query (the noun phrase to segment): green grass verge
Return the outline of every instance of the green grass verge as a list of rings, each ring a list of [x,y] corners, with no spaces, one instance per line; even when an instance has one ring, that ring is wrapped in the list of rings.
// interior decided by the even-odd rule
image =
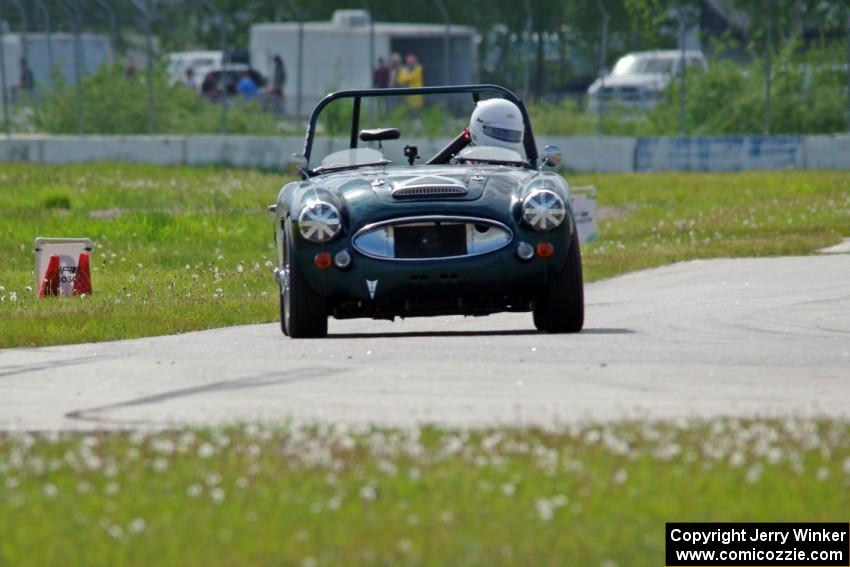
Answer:
[[[653,566],[664,565],[664,521],[846,521],[850,503],[850,424],[804,420],[770,421],[719,420],[679,424],[635,423],[576,426],[556,432],[511,429],[466,431],[423,429],[397,430],[242,426],[229,429],[108,435],[22,434],[0,437],[0,565],[295,565],[512,565]]]
[[[266,208],[286,179],[279,174],[224,169],[105,164],[58,166],[3,164],[0,180],[0,347],[43,345],[130,338],[276,320],[278,316],[276,288],[272,278],[273,249],[271,223]],[[602,213],[614,217],[600,223],[600,240],[583,247],[586,281],[592,281],[630,271],[693,258],[806,254],[850,234],[850,174],[835,172],[775,172],[771,173],[712,174],[594,175],[568,176],[574,185],[596,184]],[[37,301],[34,297],[32,242],[36,236],[86,236],[94,239],[93,274],[94,295],[81,300]]]

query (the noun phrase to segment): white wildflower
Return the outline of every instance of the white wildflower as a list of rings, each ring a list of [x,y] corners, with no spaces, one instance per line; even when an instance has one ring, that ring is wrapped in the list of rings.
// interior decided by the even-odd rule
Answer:
[[[535,509],[537,513],[541,520],[545,521],[549,521],[553,518],[554,514],[554,507],[550,501],[546,499],[541,498],[536,501],[535,505]]]
[[[210,495],[212,499],[216,504],[220,504],[224,501],[226,494],[224,490],[220,487],[215,487],[210,491]]]
[[[628,472],[624,469],[620,469],[615,472],[613,478],[614,484],[620,485],[624,484],[628,478]]]
[[[746,474],[746,480],[749,484],[753,484],[757,482],[760,478],[763,472],[763,465],[760,463],[756,463],[750,467]]]
[[[212,444],[207,442],[203,442],[198,448],[198,456],[205,459],[212,457],[215,453],[215,449]]]
[[[362,487],[359,492],[359,497],[365,501],[374,501],[377,496],[377,492],[374,486],[366,484]]]
[[[145,530],[146,526],[145,520],[141,518],[134,518],[128,526],[128,531],[131,533],[140,533]]]
[[[43,491],[45,496],[52,499],[58,495],[58,489],[55,485],[51,483],[44,484]]]

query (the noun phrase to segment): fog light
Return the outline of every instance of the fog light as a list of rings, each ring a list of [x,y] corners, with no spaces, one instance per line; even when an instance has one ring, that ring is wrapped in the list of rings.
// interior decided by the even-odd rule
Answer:
[[[537,244],[536,251],[537,255],[544,258],[551,257],[554,252],[554,247],[551,243],[547,242],[541,242]]]
[[[530,260],[535,255],[534,247],[530,244],[523,241],[518,244],[516,251],[517,255],[521,260],[526,261]]]
[[[321,252],[315,255],[314,262],[316,267],[320,269],[325,269],[329,268],[332,264],[332,258],[329,252]]]
[[[348,250],[342,250],[337,253],[334,257],[334,262],[336,266],[340,269],[346,269],[351,265],[352,257]]]

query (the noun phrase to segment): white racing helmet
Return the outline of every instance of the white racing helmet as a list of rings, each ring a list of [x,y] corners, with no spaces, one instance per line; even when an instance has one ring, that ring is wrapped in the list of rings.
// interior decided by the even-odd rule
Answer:
[[[524,124],[521,112],[515,104],[499,97],[478,102],[471,116],[469,128],[472,143],[477,146],[496,146],[513,150],[521,154],[523,147]]]

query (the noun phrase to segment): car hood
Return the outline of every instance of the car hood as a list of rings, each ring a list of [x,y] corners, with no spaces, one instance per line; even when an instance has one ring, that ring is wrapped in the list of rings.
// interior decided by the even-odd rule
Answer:
[[[504,166],[441,166],[371,168],[367,171],[363,169],[324,176],[316,182],[336,193],[349,204],[362,200],[373,201],[390,206],[411,203],[474,201],[484,198],[506,200],[516,193],[518,188],[538,172],[530,170]],[[437,191],[437,195],[417,194],[418,189]],[[448,188],[452,193],[442,195],[441,188]]]
[[[566,203],[570,202],[569,187],[564,179],[554,171],[540,171],[517,167],[484,165],[476,166],[440,166],[380,166],[330,173],[291,183],[284,187],[279,196],[278,214],[295,216],[311,200],[320,199],[331,203],[339,209],[350,229],[355,230],[367,224],[391,218],[438,214],[475,216],[494,219],[510,224],[514,222],[519,204],[528,193],[542,187],[558,192]],[[392,193],[404,188],[442,186],[463,187],[464,193],[450,196],[416,196],[399,198]]]

